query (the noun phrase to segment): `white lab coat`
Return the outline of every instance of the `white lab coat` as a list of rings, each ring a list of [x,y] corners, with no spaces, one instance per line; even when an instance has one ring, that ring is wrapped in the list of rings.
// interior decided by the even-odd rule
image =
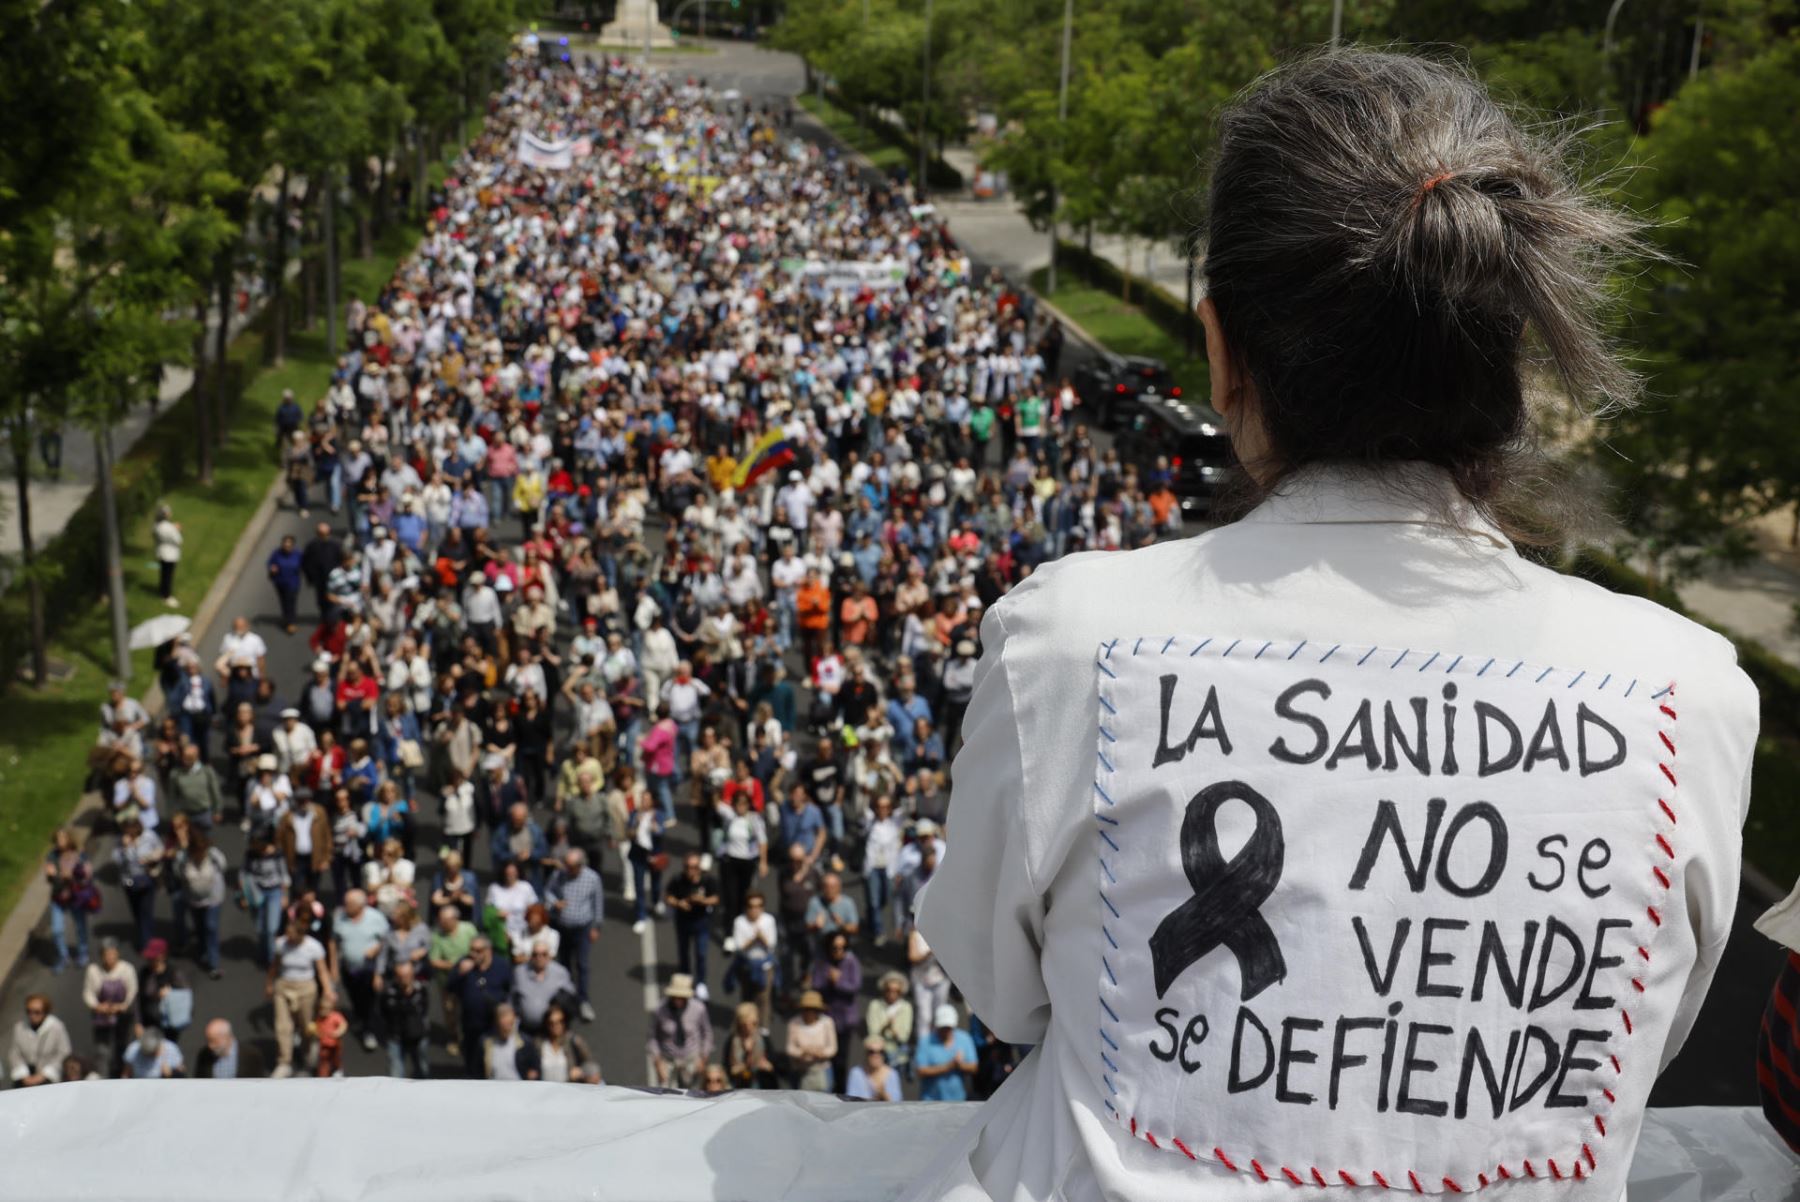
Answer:
[[[1422,468],[1402,491],[1365,472],[1318,469],[1290,483],[1237,524],[1128,554],[1082,553],[1043,567],[990,610],[948,818],[949,851],[924,897],[919,927],[975,1012],[1002,1040],[1037,1046],[954,1147],[916,1183],[916,1198],[1195,1198],[1212,1202],[1325,1193],[1312,1175],[1320,1167],[1343,1197],[1339,1167],[1371,1186],[1368,1168],[1385,1164],[1394,1188],[1414,1188],[1393,1165],[1426,1164],[1459,1142],[1451,1121],[1387,1113],[1364,1121],[1297,1106],[1247,1121],[1217,1084],[1159,1099],[1188,1129],[1187,1154],[1170,1148],[1170,1126],[1154,1148],[1109,1098],[1120,1054],[1167,1038],[1154,1027],[1113,1024],[1104,1005],[1110,976],[1132,949],[1106,946],[1102,856],[1100,783],[1125,790],[1129,764],[1110,777],[1102,720],[1145,749],[1156,739],[1155,675],[1132,685],[1129,674],[1164,670],[1119,662],[1116,681],[1096,673],[1105,654],[1169,655],[1169,671],[1207,636],[1246,641],[1240,657],[1266,649],[1271,660],[1343,647],[1382,648],[1394,681],[1417,676],[1431,648],[1471,698],[1495,682],[1470,678],[1487,657],[1559,669],[1539,686],[1601,688],[1577,669],[1602,675],[1610,706],[1628,678],[1647,691],[1675,681],[1678,693],[1632,712],[1679,711],[1679,788],[1680,826],[1653,825],[1660,753],[1650,730],[1649,790],[1627,796],[1641,820],[1647,879],[1654,832],[1668,831],[1679,846],[1655,939],[1655,965],[1616,970],[1646,980],[1627,1049],[1603,1136],[1584,1125],[1558,1163],[1567,1179],[1584,1144],[1595,1152],[1580,1181],[1552,1181],[1544,1159],[1506,1188],[1509,1201],[1622,1198],[1650,1084],[1683,1044],[1730,933],[1758,714],[1756,693],[1722,637],[1655,605],[1532,565],[1455,496],[1445,475]],[[1473,1193],[1478,1168],[1496,1185],[1512,1134],[1505,1116],[1486,1151],[1469,1143],[1456,1185]],[[1315,1159],[1249,1161],[1258,1149],[1294,1144],[1278,1115],[1289,1114]],[[1148,719],[1109,715],[1099,700],[1110,687],[1150,698]],[[1258,998],[1330,995],[1339,983],[1307,980],[1298,968],[1282,987]],[[1288,876],[1302,875],[1306,832],[1293,819],[1310,799],[1288,814]],[[1231,1021],[1222,1013],[1200,1059],[1226,1055]],[[1185,710],[1168,739],[1182,740],[1199,696],[1182,676]],[[1637,879],[1636,849],[1620,851],[1621,890]],[[1239,729],[1239,751],[1261,755],[1269,740]],[[1200,965],[1230,975],[1233,957],[1221,950]],[[1307,934],[1286,929],[1291,967]],[[1191,888],[1170,867],[1169,897]],[[1589,1113],[1565,1108],[1570,1133]],[[1434,1174],[1420,1192],[1449,1193]],[[1331,1155],[1348,1149],[1361,1159],[1334,1164]],[[1603,818],[1612,796],[1591,799]]]

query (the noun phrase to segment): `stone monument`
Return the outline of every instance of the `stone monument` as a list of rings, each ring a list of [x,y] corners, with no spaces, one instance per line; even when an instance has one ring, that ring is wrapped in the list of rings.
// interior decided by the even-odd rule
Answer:
[[[676,45],[670,28],[659,19],[655,0],[618,0],[615,18],[601,29],[597,38],[599,44],[610,47],[643,49],[647,44],[652,48],[667,48]]]

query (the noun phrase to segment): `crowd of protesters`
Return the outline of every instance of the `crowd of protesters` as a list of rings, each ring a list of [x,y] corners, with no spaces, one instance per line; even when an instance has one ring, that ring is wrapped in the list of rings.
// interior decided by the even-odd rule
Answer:
[[[1059,366],[1061,333],[997,276],[981,276],[932,211],[791,133],[781,114],[618,63],[550,64],[518,54],[482,134],[437,194],[426,239],[373,306],[351,306],[352,349],[310,414],[290,396],[277,417],[281,464],[296,511],[330,511],[307,543],[288,537],[266,562],[284,638],[309,642],[305,679],[273,679],[265,639],[240,618],[213,655],[182,639],[163,656],[160,723],[118,688],[104,708],[93,773],[119,837],[110,854],[134,918],[132,939],[89,948],[86,917],[100,902],[94,866],[68,835],[47,856],[58,967],[78,960],[91,1023],[68,1026],[35,994],[13,1034],[8,1069],[24,1085],[96,1074],[237,1076],[341,1071],[345,1041],[385,1048],[393,1075],[423,1075],[435,1040],[474,1077],[571,1081],[636,1078],[635,1066],[600,1065],[579,1029],[597,1017],[590,972],[609,899],[643,926],[672,916],[674,973],[647,1025],[652,1084],[712,1090],[783,1085],[877,1098],[984,1096],[1017,1055],[966,1019],[910,917],[943,852],[949,766],[973,688],[982,612],[1036,564],[1076,549],[1133,546],[1159,537],[1166,478],[1142,479],[1091,441]],[[181,1038],[195,1018],[189,971],[222,974],[220,914],[230,904],[250,914],[276,1038],[272,1062],[216,1019],[191,1053]],[[574,145],[567,165],[518,162],[519,132]],[[229,822],[244,832],[244,855],[230,863],[213,838]],[[707,965],[714,955],[732,997],[711,997]]]

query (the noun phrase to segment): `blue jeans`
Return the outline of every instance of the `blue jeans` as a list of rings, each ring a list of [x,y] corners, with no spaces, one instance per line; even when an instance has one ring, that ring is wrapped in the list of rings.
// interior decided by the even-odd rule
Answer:
[[[284,924],[284,891],[279,888],[262,892],[261,898],[253,902],[258,931],[258,966],[266,968],[272,960],[274,947]]]
[[[673,784],[676,778],[672,776],[665,776],[649,772],[647,776],[650,790],[656,800],[659,812],[666,823],[674,822],[676,817],[673,794]]]
[[[797,606],[795,593],[790,588],[776,591],[777,640],[780,647],[785,651],[792,645],[794,624],[797,618]]]
[[[686,973],[691,971],[697,983],[704,983],[706,976],[706,958],[709,939],[709,924],[706,920],[681,917],[676,921],[677,961],[678,971]]]
[[[869,868],[865,873],[866,906],[871,936],[878,939],[884,934],[883,914],[891,894],[888,869],[882,868]]]
[[[341,467],[335,465],[330,468],[326,478],[329,506],[334,514],[341,510],[343,502],[343,475]]]
[[[677,723],[677,750],[674,781],[679,782],[686,778],[689,758],[697,744],[700,727],[700,720],[694,720]]]
[[[835,850],[843,844],[845,835],[845,826],[841,803],[836,802],[821,806],[827,827],[829,844]]]
[[[153,936],[155,905],[158,888],[154,883],[146,887],[126,890],[126,894],[133,916],[135,928],[135,947],[140,953]]]
[[[584,1003],[589,1001],[590,962],[592,945],[586,927],[562,927],[560,931],[559,957],[574,981],[578,998]]]
[[[76,932],[78,944],[78,962],[85,966],[89,961],[89,916],[87,910],[51,904],[51,932],[56,951],[56,966],[58,970],[68,967],[69,959],[65,933],[67,925],[72,924]]]
[[[219,938],[220,906],[189,906],[195,939],[201,946],[201,966],[209,972],[219,967],[220,955]]]
[[[429,1037],[425,1036],[410,1044],[394,1038],[386,1039],[386,1048],[389,1064],[389,1076],[406,1079],[406,1060],[411,1059],[414,1070],[413,1079],[425,1080],[430,1078],[428,1059],[429,1051]]]

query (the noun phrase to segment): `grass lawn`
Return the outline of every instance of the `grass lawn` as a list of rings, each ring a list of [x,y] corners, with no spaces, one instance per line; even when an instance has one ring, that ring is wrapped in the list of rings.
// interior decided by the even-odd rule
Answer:
[[[815,94],[805,93],[797,98],[800,105],[818,119],[838,139],[867,157],[879,169],[885,172],[916,169],[916,163],[906,151],[883,138],[875,131],[859,123],[852,113]]]
[[[1189,355],[1182,341],[1168,334],[1139,309],[1110,292],[1078,281],[1066,270],[1060,273],[1062,286],[1053,293],[1043,291],[1044,272],[1033,273],[1032,284],[1037,291],[1104,345],[1118,353],[1154,357],[1167,364],[1186,398],[1203,398],[1209,395],[1208,367],[1202,357]]]
[[[72,666],[72,678],[37,691],[20,682],[7,685],[3,703],[7,721],[0,725],[0,915],[10,912],[46,850],[53,830],[65,820],[80,792],[112,665],[109,609],[103,603],[64,619],[52,642],[50,654]],[[290,331],[283,367],[262,366],[262,334],[255,328],[237,336],[227,353],[251,371],[226,441],[216,454],[213,485],[203,486],[189,478],[165,495],[184,534],[183,557],[175,577],[181,612],[192,615],[223,566],[278,469],[272,446],[273,417],[284,389],[292,388],[307,408],[328,387],[333,358],[326,353],[322,316],[312,331]],[[122,556],[129,625],[167,611],[157,594],[150,512],[121,513]],[[347,253],[342,262],[342,297],[373,300],[420,238],[419,229],[396,224],[378,243],[374,257],[364,260]],[[185,397],[151,426],[115,469],[122,477],[157,459],[166,444],[192,440],[191,397]],[[139,696],[154,682],[151,650],[133,654],[132,693]],[[430,175],[439,180],[447,167],[440,163]]]

